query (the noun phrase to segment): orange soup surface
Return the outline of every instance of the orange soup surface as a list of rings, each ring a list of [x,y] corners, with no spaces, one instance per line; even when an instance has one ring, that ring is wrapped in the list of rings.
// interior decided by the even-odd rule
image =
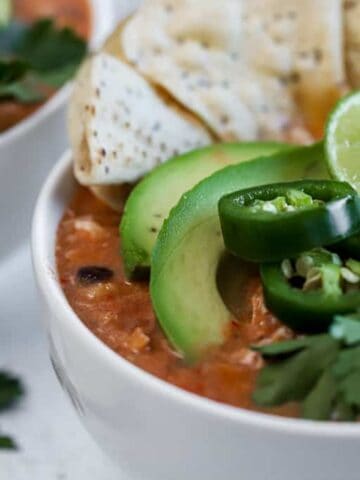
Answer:
[[[223,403],[254,410],[259,410],[252,400],[256,376],[263,363],[262,356],[250,349],[251,344],[291,338],[293,333],[278,322],[265,308],[260,281],[257,272],[251,275],[241,296],[245,306],[233,321],[227,341],[223,346],[213,349],[196,365],[188,366],[168,342],[157,322],[152,308],[147,281],[130,282],[125,278],[120,251],[121,240],[119,232],[120,215],[96,199],[89,190],[79,187],[59,226],[56,250],[58,272],[62,288],[71,306],[88,328],[102,341],[117,353],[139,367],[162,379],[186,390]],[[104,280],[97,282],[88,282],[81,277],[82,273],[94,267],[99,268]],[[298,416],[298,408],[294,405],[287,405],[283,407],[265,410],[275,414],[290,416]]]

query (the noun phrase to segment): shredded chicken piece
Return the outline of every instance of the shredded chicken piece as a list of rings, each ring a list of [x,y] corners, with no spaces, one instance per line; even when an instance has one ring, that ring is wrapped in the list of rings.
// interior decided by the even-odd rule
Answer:
[[[92,300],[100,300],[112,295],[116,294],[118,290],[117,285],[111,282],[107,282],[105,283],[100,283],[91,285],[84,287],[85,296],[89,299]]]
[[[259,353],[252,350],[248,348],[242,348],[233,352],[230,357],[231,363],[238,365],[248,366],[252,368],[259,369],[263,366],[264,362],[261,355]]]
[[[74,227],[77,230],[82,230],[90,234],[95,237],[101,236],[105,235],[106,232],[104,228],[99,225],[98,223],[93,220],[91,216],[86,216],[82,217],[78,217],[73,221]]]
[[[128,347],[132,352],[136,354],[143,350],[149,343],[150,339],[139,326],[131,333],[126,342]]]

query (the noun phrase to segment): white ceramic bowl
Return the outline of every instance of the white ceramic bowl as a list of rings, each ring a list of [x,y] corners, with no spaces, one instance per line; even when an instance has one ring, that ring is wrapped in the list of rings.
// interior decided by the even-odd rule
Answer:
[[[70,154],[66,153],[53,169],[40,194],[34,216],[32,238],[33,262],[36,276],[45,308],[45,321],[53,364],[60,381],[72,400],[85,426],[103,450],[116,459],[121,466],[129,472],[129,478],[136,480],[317,480],[359,480],[358,458],[360,449],[360,424],[315,423],[307,421],[281,418],[247,411],[220,404],[183,391],[160,380],[137,368],[113,352],[87,329],[69,306],[57,280],[54,252],[57,225],[74,190],[75,182],[72,175]]]
[[[0,218],[6,219],[6,226],[1,226],[0,245],[0,259],[6,256],[29,236],[30,225],[29,221],[39,189],[55,159],[59,157],[68,144],[65,118],[67,101],[71,88],[69,84],[59,90],[54,96],[32,115],[5,132],[0,134]],[[113,0],[91,0],[94,22],[93,32],[90,42],[90,48],[94,49],[99,46],[112,29],[116,20],[114,9]]]

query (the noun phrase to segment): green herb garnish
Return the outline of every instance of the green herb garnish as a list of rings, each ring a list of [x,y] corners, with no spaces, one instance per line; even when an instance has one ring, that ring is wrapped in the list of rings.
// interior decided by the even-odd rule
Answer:
[[[261,347],[253,347],[270,362],[259,373],[253,398],[258,405],[266,407],[276,406],[295,401],[300,402],[302,414],[304,418],[316,420],[325,420],[354,421],[360,414],[360,313],[347,316],[337,316],[331,326],[328,334],[309,336],[297,339]]]
[[[41,90],[42,85],[33,75],[28,73],[28,67],[26,63],[16,60],[2,62],[0,59],[0,100],[6,98],[12,98],[24,103],[31,103],[43,100],[43,94]]]
[[[17,449],[17,445],[16,444],[12,438],[8,436],[0,435],[0,450],[2,449],[11,450],[15,450]]]
[[[14,52],[17,57],[27,61],[30,68],[40,76],[47,78],[52,74],[66,70],[68,72],[67,79],[73,75],[79,64],[86,54],[86,43],[69,28],[57,29],[51,19],[44,19],[33,24],[29,29],[25,30],[17,40],[14,46]]]
[[[14,99],[24,103],[33,103],[44,99],[44,91],[61,86],[73,76],[86,53],[86,43],[69,28],[57,29],[51,19],[42,19],[28,26],[16,21],[13,21],[0,29],[0,99]]]
[[[338,352],[339,346],[338,342],[329,335],[318,335],[320,336],[308,337],[304,347],[300,351],[297,349],[286,358],[278,359],[278,353],[271,354],[267,348],[265,356],[277,359],[261,371],[258,377],[257,388],[254,394],[254,400],[260,405],[268,406],[279,405],[287,402],[294,401],[302,402],[313,389],[324,372],[335,359]],[[292,342],[286,342],[289,346]],[[297,339],[295,343],[297,346]]]
[[[15,402],[22,396],[24,390],[22,385],[19,379],[13,376],[6,372],[0,370],[0,411],[14,406]]]
[[[18,401],[22,396],[24,392],[24,389],[20,380],[17,378],[4,371],[0,371],[0,413],[6,410],[15,406]],[[0,449],[15,449],[17,448],[16,444],[12,438],[6,435],[0,434]]]
[[[330,328],[330,332],[333,337],[344,342],[348,346],[354,345],[360,343],[360,314],[353,314],[345,316],[341,315],[336,316],[334,321]]]

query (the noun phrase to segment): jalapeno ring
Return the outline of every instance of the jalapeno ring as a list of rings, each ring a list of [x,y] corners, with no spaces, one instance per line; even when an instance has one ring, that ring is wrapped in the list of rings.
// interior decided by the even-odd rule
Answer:
[[[230,252],[245,260],[262,263],[279,261],[285,258],[291,258],[304,251],[321,246],[327,246],[338,242],[360,231],[360,198],[355,190],[346,182],[309,180],[304,181],[266,185],[236,192],[225,196],[219,201],[219,212],[223,236],[225,245]]]
[[[311,280],[311,269],[308,281],[309,289],[296,287],[286,276],[281,263],[265,264],[261,265],[261,276],[266,306],[275,315],[285,324],[295,330],[306,333],[314,333],[325,332],[333,321],[334,315],[351,313],[358,310],[360,306],[360,295],[359,282],[355,289],[344,290],[342,284],[346,283],[344,278],[341,278],[342,267],[338,264],[327,261],[318,263],[314,267],[310,267],[314,272],[313,280],[317,283],[316,273],[322,271],[327,278],[323,282],[327,284],[310,285]],[[299,277],[294,277],[297,281]]]

